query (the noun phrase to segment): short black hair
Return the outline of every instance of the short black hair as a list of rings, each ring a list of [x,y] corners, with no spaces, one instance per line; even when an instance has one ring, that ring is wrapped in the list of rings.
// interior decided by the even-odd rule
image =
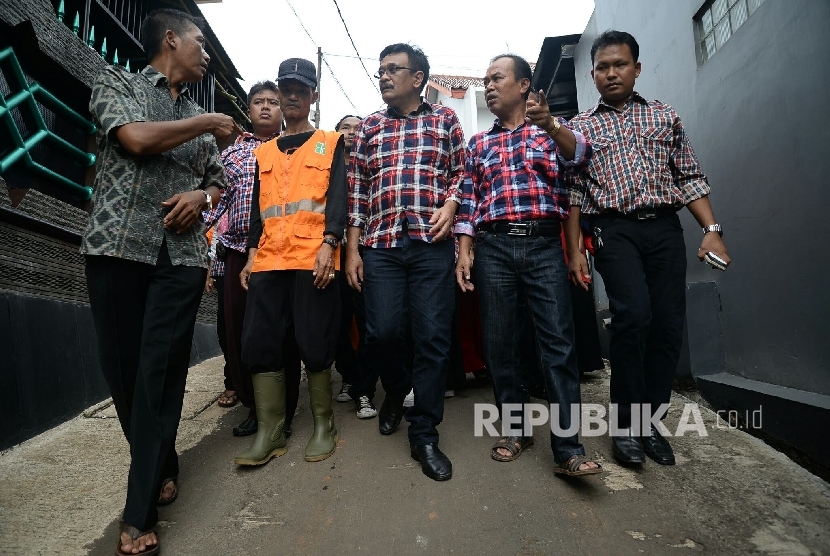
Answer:
[[[355,118],[362,121],[363,118],[359,116],[349,114],[344,116],[339,120],[334,129],[335,131],[339,131],[340,126],[341,126],[346,119],[351,118]]]
[[[379,58],[381,60],[387,56],[392,54],[403,53],[407,54],[410,67],[415,71],[422,71],[425,75],[419,92],[423,90],[429,80],[430,72],[430,66],[427,58],[423,51],[418,47],[402,43],[397,43],[385,47],[381,52]]]
[[[592,66],[593,66],[595,55],[597,51],[608,46],[619,45],[628,45],[632,54],[635,64],[638,60],[639,56],[639,46],[635,38],[630,34],[624,31],[608,30],[598,36],[593,42],[590,50]]]
[[[527,60],[520,56],[515,54],[505,53],[493,57],[490,61],[491,64],[497,60],[503,58],[508,58],[513,61],[514,69],[514,75],[517,82],[525,78],[532,82],[533,78],[533,72]],[[528,100],[532,87],[528,87],[528,89],[524,95],[525,100]]]
[[[149,62],[153,60],[161,51],[161,45],[167,30],[173,31],[176,35],[181,36],[185,33],[190,23],[194,25],[201,30],[206,26],[206,21],[202,18],[193,16],[185,12],[179,10],[163,8],[150,12],[141,24],[140,34],[142,46]]]
[[[274,82],[269,80],[266,80],[255,83],[251,88],[247,96],[247,104],[249,108],[254,96],[264,90],[269,90],[275,93],[277,92],[277,86]]]

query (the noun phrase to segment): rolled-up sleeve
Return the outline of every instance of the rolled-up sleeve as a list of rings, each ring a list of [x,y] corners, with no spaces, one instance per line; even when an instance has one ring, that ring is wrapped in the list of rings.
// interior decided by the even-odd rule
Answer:
[[[565,167],[572,167],[577,168],[587,166],[590,162],[593,152],[590,142],[582,133],[572,127],[563,119],[559,118],[560,124],[567,127],[574,135],[576,140],[575,154],[573,160],[567,160],[559,153],[559,162]]]
[[[475,141],[475,137],[470,140],[466,154],[465,169],[460,188],[461,196],[461,206],[459,210],[454,232],[458,235],[462,234],[472,236],[476,235],[473,220],[478,206],[476,194],[476,181],[475,172],[476,168]]]
[[[682,193],[684,205],[710,194],[710,187],[706,176],[703,172],[680,119],[676,113],[672,112],[673,117],[672,134],[672,152],[669,163],[675,184]]]
[[[461,203],[462,199],[461,185],[465,175],[465,157],[466,151],[463,133],[457,116],[453,113],[451,121],[450,132],[449,159],[450,163],[448,181],[445,200]]]
[[[368,206],[369,174],[367,166],[367,141],[362,127],[355,136],[350,159],[348,176],[349,186],[349,206],[348,225],[364,228],[366,224],[366,216],[368,212]]]

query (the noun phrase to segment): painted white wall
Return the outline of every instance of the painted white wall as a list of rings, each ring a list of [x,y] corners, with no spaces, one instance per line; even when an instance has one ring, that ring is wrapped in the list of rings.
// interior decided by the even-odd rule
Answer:
[[[433,102],[452,108],[457,113],[465,138],[465,142],[469,141],[472,136],[491,127],[494,117],[485,104],[483,87],[469,87],[463,99],[453,98],[439,91],[435,91],[436,98]]]

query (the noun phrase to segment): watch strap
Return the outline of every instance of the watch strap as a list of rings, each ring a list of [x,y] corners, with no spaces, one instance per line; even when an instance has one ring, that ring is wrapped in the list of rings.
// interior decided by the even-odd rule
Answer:
[[[723,236],[723,233],[722,228],[720,224],[712,224],[710,225],[702,228],[704,234],[706,234],[710,232],[715,232],[719,233],[720,236]]]

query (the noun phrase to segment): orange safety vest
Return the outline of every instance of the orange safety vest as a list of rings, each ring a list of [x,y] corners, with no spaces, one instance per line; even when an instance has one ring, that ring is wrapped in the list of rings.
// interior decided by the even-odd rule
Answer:
[[[260,188],[259,205],[262,224],[262,233],[251,272],[278,270],[312,270],[324,236],[326,200],[335,148],[341,133],[317,130],[305,143],[290,155],[281,152],[277,145],[277,138],[260,145],[255,151],[259,167]],[[334,255],[335,269],[339,270],[340,252],[339,246]]]

